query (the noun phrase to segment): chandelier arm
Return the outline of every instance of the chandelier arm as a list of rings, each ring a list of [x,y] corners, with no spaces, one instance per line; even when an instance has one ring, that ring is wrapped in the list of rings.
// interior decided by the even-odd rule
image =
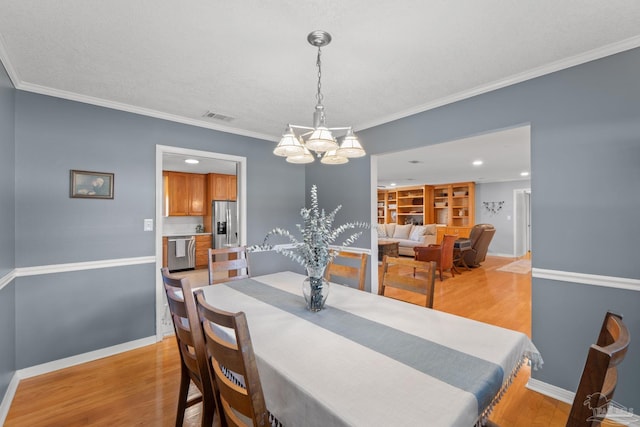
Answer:
[[[288,126],[292,128],[299,129],[312,130],[316,129],[314,127],[304,126],[299,125],[295,125],[289,124]]]

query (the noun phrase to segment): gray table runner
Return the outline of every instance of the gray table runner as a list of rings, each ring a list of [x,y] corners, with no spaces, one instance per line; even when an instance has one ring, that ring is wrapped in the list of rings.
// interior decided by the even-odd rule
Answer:
[[[479,415],[489,405],[501,388],[504,377],[503,369],[498,365],[428,340],[327,305],[324,310],[314,313],[306,310],[303,297],[292,294],[254,280],[247,279],[225,284],[242,293],[278,308],[393,359],[432,377],[473,394],[477,399]]]

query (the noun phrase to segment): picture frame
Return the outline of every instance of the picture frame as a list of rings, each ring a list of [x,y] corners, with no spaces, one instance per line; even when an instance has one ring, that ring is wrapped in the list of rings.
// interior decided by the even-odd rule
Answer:
[[[110,173],[78,170],[70,170],[70,198],[77,198],[100,199],[114,199],[114,173]]]

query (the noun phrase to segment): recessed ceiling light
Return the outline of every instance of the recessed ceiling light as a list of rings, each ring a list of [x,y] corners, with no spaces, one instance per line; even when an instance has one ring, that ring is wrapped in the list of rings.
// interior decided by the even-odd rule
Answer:
[[[483,164],[483,161],[481,160],[476,160],[471,163],[475,166],[479,166]]]
[[[390,183],[391,188],[392,187],[394,187],[398,184],[394,183]]]
[[[198,164],[199,162],[199,160],[195,159],[187,159],[186,158],[185,163],[192,164]]]
[[[523,176],[529,176],[529,172],[525,171],[523,172],[521,172],[520,175]]]
[[[418,160],[409,160],[408,162],[412,164],[419,164],[423,163],[422,161]]]

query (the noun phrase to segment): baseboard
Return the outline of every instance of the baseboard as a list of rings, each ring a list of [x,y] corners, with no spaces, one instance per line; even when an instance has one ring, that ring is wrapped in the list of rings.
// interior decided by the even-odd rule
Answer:
[[[7,416],[13,399],[17,390],[20,379],[15,372],[8,386],[4,396],[0,405],[0,425],[4,425]]]
[[[526,388],[563,402],[568,404],[572,404],[575,395],[576,394],[565,389],[537,380],[531,377],[526,384]]]
[[[526,388],[544,395],[571,405],[575,397],[575,393],[553,385],[531,378],[530,378],[526,384]],[[611,400],[611,407],[606,418],[625,426],[640,427],[640,417],[639,417],[633,413],[633,408],[629,409],[620,407],[620,405],[614,404],[616,400]]]
[[[19,379],[29,378],[35,376],[40,375],[73,366],[92,361],[107,357],[156,343],[156,335],[148,337],[93,351],[73,356],[18,370],[16,373]]]

